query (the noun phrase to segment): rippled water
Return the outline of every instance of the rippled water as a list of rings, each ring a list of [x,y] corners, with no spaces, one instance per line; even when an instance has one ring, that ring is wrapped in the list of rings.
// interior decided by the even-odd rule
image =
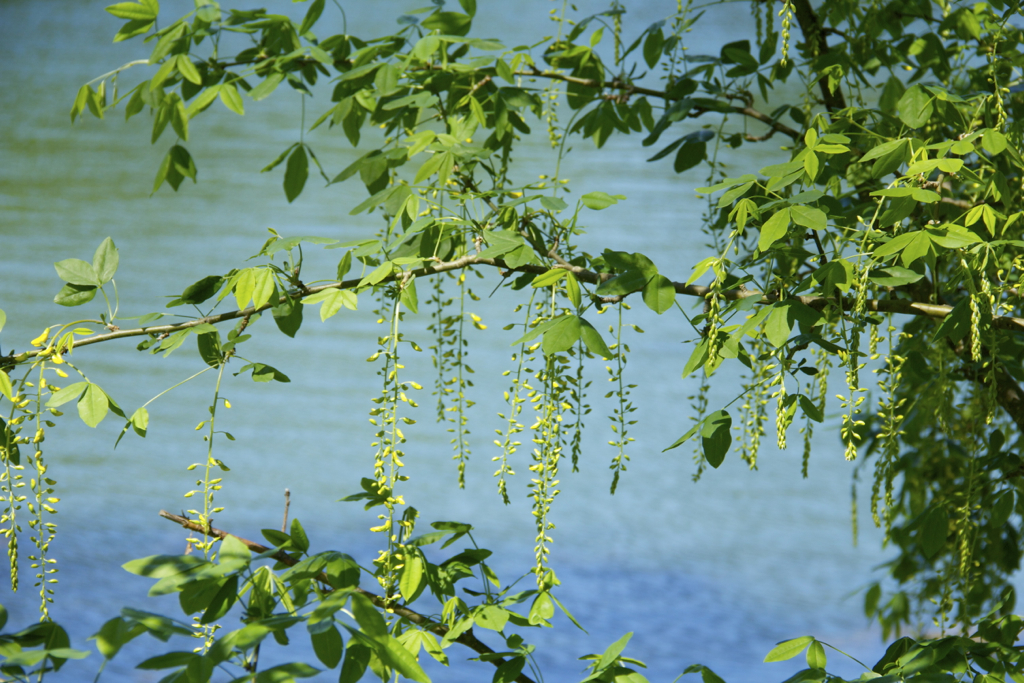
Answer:
[[[584,635],[560,616],[554,630],[529,632],[550,681],[572,680],[582,667],[575,657],[603,649],[627,630],[636,632],[627,654],[648,662],[651,681],[670,681],[692,662],[703,662],[732,682],[785,679],[800,663],[759,664],[778,640],[810,633],[868,661],[880,654],[878,634],[866,625],[856,591],[884,556],[866,518],[859,549],[850,543],[850,465],[844,462],[834,422],[816,432],[810,477],[801,480],[798,443],[782,454],[766,446],[757,472],[749,472],[734,455],[695,485],[689,450],[660,451],[688,428],[694,382],[679,379],[693,335],[680,315],[657,316],[638,306],[629,318],[648,332],[629,341],[635,351],[627,368],[639,411],[630,466],[613,498],[608,495],[610,453],[604,364],[591,362],[592,404],[580,474],[562,473],[562,493],[556,502],[553,564],[563,582],[562,599],[588,630]],[[109,44],[118,23],[102,11],[103,2],[0,1],[0,151],[0,307],[9,314],[1,348],[22,347],[45,325],[78,313],[50,303],[60,284],[49,264],[67,257],[87,258],[108,234],[120,247],[121,312],[134,316],[162,308],[161,298],[204,276],[227,271],[258,250],[270,226],[285,234],[315,234],[349,240],[373,233],[373,218],[347,214],[366,194],[356,183],[321,189],[312,177],[303,196],[289,207],[280,189],[281,175],[256,172],[298,137],[300,102],[282,89],[241,118],[216,108],[193,124],[191,149],[203,182],[150,196],[152,177],[170,139],[150,147],[147,116],[69,125],[67,112],[80,83],[147,52],[139,43]],[[370,514],[336,499],[354,491],[371,467],[369,400],[379,389],[374,365],[366,363],[378,333],[366,296],[358,313],[345,311],[322,325],[313,311],[296,340],[286,339],[265,319],[245,355],[283,369],[293,382],[268,386],[230,377],[224,391],[235,407],[222,418],[238,441],[219,445],[218,455],[232,467],[217,502],[227,507],[214,523],[250,538],[280,523],[283,488],[292,491],[292,514],[302,520],[317,549],[343,549],[367,564],[376,554]],[[69,626],[77,646],[123,606],[159,608],[144,596],[149,584],[116,568],[130,558],[182,550],[184,534],[155,513],[188,507],[181,495],[195,483],[184,467],[203,458],[203,443],[191,427],[205,418],[213,380],[209,373],[152,404],[149,438],[128,437],[114,450],[119,424],[110,419],[94,431],[67,419],[47,440],[48,457],[62,497],[55,553],[61,568],[54,618]],[[494,488],[491,437],[500,420],[502,382],[516,332],[501,332],[515,302],[502,292],[486,297],[498,280],[489,272],[475,287],[485,299],[473,305],[490,329],[472,334],[469,361],[476,371],[471,424],[474,450],[465,491],[458,491],[447,433],[432,424],[432,401],[424,395],[410,438],[406,500],[420,508],[423,524],[439,518],[474,522],[478,543],[495,551],[495,567],[506,580],[531,566],[532,525],[522,462],[506,508]],[[598,190],[628,195],[627,202],[592,216],[584,248],[642,251],[678,280],[705,251],[692,187],[702,184],[701,171],[675,176],[667,163],[646,164],[650,152],[633,139],[613,138],[601,153],[580,141],[564,165],[577,193]],[[123,405],[131,409],[202,367],[191,348],[164,359],[134,352],[127,340],[80,350],[75,359]],[[479,35],[512,33],[508,45],[543,32],[550,3],[482,3]],[[416,3],[350,3],[348,22],[353,34],[388,30],[392,16]],[[308,136],[332,176],[362,153],[326,128]],[[156,647],[139,639],[118,656],[102,681],[157,681],[160,675],[131,668]],[[745,5],[731,5],[692,38],[712,44],[748,21]],[[541,139],[516,154],[522,180],[550,171],[553,160]],[[429,669],[436,681],[486,681],[492,672],[458,662],[467,655],[455,647],[452,670]],[[28,580],[18,593],[0,592],[15,624],[34,620],[35,598]],[[738,393],[740,378],[726,371],[716,375],[710,404],[723,405]],[[434,372],[425,357],[408,359],[407,376],[430,386]],[[627,23],[640,28],[660,17],[655,3],[644,2]],[[428,347],[425,314],[407,323],[407,335]],[[59,680],[82,680],[100,664],[95,655]],[[338,251],[309,255],[326,273]],[[772,160],[777,148],[740,151]],[[279,1],[278,11],[302,11]]]

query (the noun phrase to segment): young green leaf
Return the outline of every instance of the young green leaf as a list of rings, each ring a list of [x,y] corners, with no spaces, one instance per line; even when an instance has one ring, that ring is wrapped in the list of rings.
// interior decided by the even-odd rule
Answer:
[[[0,370],[0,395],[2,395],[8,400],[13,402],[13,388],[9,376],[6,371]]]
[[[55,263],[54,266],[59,277],[66,282],[76,285],[90,286],[99,286],[102,284],[96,271],[92,265],[82,260],[71,258]]]
[[[399,585],[400,592],[406,604],[412,603],[422,592],[426,585],[425,564],[421,554],[415,549],[407,548],[404,552],[404,561],[400,576]]]
[[[790,222],[790,208],[785,208],[773,214],[762,226],[758,244],[758,250],[765,251],[777,241],[783,238],[787,234]]]
[[[109,408],[109,401],[106,395],[99,386],[88,382],[85,390],[78,402],[78,410],[80,418],[90,427],[95,428],[105,417]]]
[[[615,662],[621,654],[632,637],[633,632],[628,632],[613,643],[605,650],[596,666],[595,672],[605,670]]]
[[[603,192],[592,192],[583,195],[580,199],[584,206],[592,210],[601,210],[618,203],[618,201],[627,199],[624,195],[613,195]]]
[[[827,664],[827,657],[823,646],[819,641],[815,640],[807,649],[806,660],[809,668],[814,669],[825,669]]]
[[[798,655],[813,642],[815,642],[814,638],[810,636],[801,637],[781,642],[774,647],[766,656],[763,661],[767,663],[783,661],[790,659]]]
[[[566,287],[567,295],[574,306],[578,308],[582,302],[581,289],[576,277],[571,271],[567,271],[566,280]],[[2,328],[2,321],[0,321],[0,328]]]
[[[94,254],[92,265],[93,270],[100,284],[104,284],[112,279],[117,270],[119,261],[119,256],[118,251],[111,238],[107,237],[99,246]]]

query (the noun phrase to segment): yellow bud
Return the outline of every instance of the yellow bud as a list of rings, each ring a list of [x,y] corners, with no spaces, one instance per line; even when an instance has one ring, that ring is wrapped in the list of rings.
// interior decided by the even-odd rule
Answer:
[[[225,399],[224,403],[225,407],[229,409],[232,407],[230,401],[229,401]]]
[[[46,342],[49,336],[50,330],[49,328],[45,328],[41,334],[30,342],[32,346],[37,347],[37,348],[43,346]]]

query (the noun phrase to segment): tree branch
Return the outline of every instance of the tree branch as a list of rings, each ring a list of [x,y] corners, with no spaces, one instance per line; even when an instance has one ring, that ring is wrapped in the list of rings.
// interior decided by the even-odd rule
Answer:
[[[259,307],[252,307],[203,317],[179,323],[113,331],[74,341],[74,348],[130,337],[167,335],[204,324],[214,324],[254,315],[286,301],[283,296],[279,301],[269,302]],[[405,277],[422,277],[479,265],[498,268],[504,271],[542,274],[552,269],[544,265],[526,264],[511,269],[502,259],[484,258],[472,254],[447,262],[439,261],[423,268],[397,273],[384,278],[376,284],[392,282]],[[867,310],[943,319],[951,313],[953,306],[890,298],[866,300]],[[777,302],[781,299],[774,294],[744,288],[719,292],[719,296],[731,301],[758,296],[758,302],[764,304]],[[786,299],[798,301],[816,310],[822,310],[832,303],[838,303],[847,311],[852,305],[852,299],[814,296],[793,296]],[[599,273],[566,263],[557,263],[551,267],[569,270],[581,281],[597,285],[615,276],[608,273]],[[1024,318],[997,315],[990,321],[994,328],[1024,334]],[[358,288],[362,282],[361,277],[303,289],[301,294],[305,296],[329,289],[349,290]],[[13,365],[56,350],[48,347],[0,357],[0,368]],[[710,287],[671,282],[677,294],[705,299],[711,291]]]
[[[421,627],[443,637],[447,634],[449,629],[443,624],[438,623],[427,617],[406,607],[394,605],[387,605],[384,599],[359,587],[354,587],[353,591],[366,597],[377,607],[400,616]],[[189,530],[222,540],[230,536],[241,542],[253,553],[260,554],[269,552],[271,548],[213,527],[205,527],[185,517],[161,510],[159,516],[174,522]],[[497,667],[505,662],[504,657],[490,657],[496,654],[494,650],[477,638],[470,629],[457,637],[454,641],[467,647],[482,655],[488,655],[488,661]],[[299,562],[283,551],[278,551],[269,557],[291,568]],[[322,573],[314,578],[325,585],[326,592],[332,592],[327,576]],[[519,683],[535,683],[532,679],[521,673],[515,680]]]
[[[593,88],[622,90],[629,94],[639,94],[669,100],[674,100],[667,92],[643,87],[616,79],[609,81],[602,81],[571,76],[557,72],[543,71],[534,67],[530,70],[514,72],[517,75],[544,78],[566,82]],[[728,106],[729,111],[757,120],[769,126],[772,131],[782,133],[795,140],[799,140],[801,136],[799,132],[783,124],[773,120],[770,116],[749,106]],[[712,110],[701,107],[695,107],[694,111],[699,115]]]

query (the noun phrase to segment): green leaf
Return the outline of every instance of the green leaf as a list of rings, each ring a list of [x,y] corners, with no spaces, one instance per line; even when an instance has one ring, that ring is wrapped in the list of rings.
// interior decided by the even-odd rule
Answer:
[[[148,579],[163,579],[187,571],[193,570],[203,565],[209,565],[209,561],[195,555],[152,555],[148,557],[142,557],[136,560],[132,560],[121,565],[124,570]]]
[[[604,670],[611,666],[619,657],[632,637],[633,632],[628,632],[613,643],[605,650],[595,668],[595,672]]]
[[[964,338],[971,330],[971,324],[970,297],[964,297],[958,302],[935,330],[932,341],[936,342],[947,337],[953,342],[957,342]]]
[[[50,408],[59,406],[79,398],[89,385],[86,381],[71,384],[64,387],[59,392],[53,393],[45,405]]]
[[[415,280],[410,280],[407,285],[401,288],[400,299],[400,303],[413,313],[418,313],[418,297]]]
[[[219,367],[224,360],[224,356],[222,352],[219,333],[214,331],[197,335],[197,345],[200,356],[207,365],[215,368]]]
[[[134,627],[121,617],[116,617],[105,622],[99,631],[89,638],[96,642],[97,649],[105,659],[110,660],[118,653],[122,646],[144,632],[142,627]]]
[[[5,325],[7,318],[6,313],[0,308],[0,331],[2,331]]]
[[[821,319],[822,315],[808,306],[796,300],[786,300],[772,305],[772,310],[764,325],[764,333],[769,342],[778,349],[784,346],[788,340],[793,327],[798,321],[804,326],[811,327]]]
[[[59,292],[55,296],[53,301],[60,305],[70,307],[81,305],[90,301],[95,297],[98,287],[91,285],[81,285],[65,284]]]
[[[758,245],[759,250],[764,251],[770,247],[777,241],[785,237],[789,229],[791,210],[790,208],[784,208],[774,214],[762,225]]]
[[[916,282],[922,279],[923,275],[907,268],[896,266],[889,267],[871,271],[869,275],[869,279],[876,284],[886,287],[897,287]]]
[[[911,128],[918,128],[924,125],[930,118],[934,110],[932,102],[933,98],[921,85],[914,85],[905,92],[897,104],[900,120]]]
[[[285,75],[280,72],[272,72],[262,82],[251,90],[248,94],[255,101],[260,101],[264,99],[274,92],[280,83],[285,79]],[[270,169],[263,169],[265,171]]]
[[[312,634],[311,639],[313,648],[318,660],[330,669],[336,668],[341,661],[344,650],[344,644],[341,636],[336,626],[332,624],[328,629]]]
[[[290,203],[301,194],[308,177],[308,158],[304,145],[298,145],[289,157],[286,168],[284,179],[284,188],[287,200]]]
[[[296,518],[292,520],[290,528],[290,534],[294,547],[304,552],[308,550],[310,546],[309,540],[299,519]]]
[[[812,151],[808,151],[803,160],[804,168],[808,176],[812,182],[816,179],[820,167],[817,155]]]
[[[548,196],[541,196],[540,201],[541,205],[553,212],[559,212],[567,208],[568,206],[566,202],[560,198]]]
[[[647,274],[636,270],[629,270],[623,273],[601,283],[596,290],[597,294],[603,296],[624,296],[636,291],[643,289],[647,284],[650,278]]]
[[[109,401],[105,393],[99,386],[89,382],[78,402],[78,410],[80,418],[90,427],[95,428],[105,417],[109,408]]]
[[[808,666],[813,669],[826,669],[827,657],[823,645],[816,640],[807,648],[806,658]]]
[[[387,636],[387,626],[383,618],[370,600],[361,594],[354,594],[351,599],[352,613],[362,629],[366,634],[375,639],[379,638],[383,638]]]
[[[646,305],[652,310],[659,314],[661,314],[671,309],[675,301],[676,293],[675,289],[671,281],[665,276],[658,274],[651,279],[643,288],[643,298]]]
[[[422,669],[413,654],[408,651],[398,640],[391,636],[387,636],[378,640],[384,647],[376,652],[384,663],[392,668],[402,676],[418,683],[431,683],[430,679]]]
[[[112,279],[117,270],[119,261],[118,251],[111,238],[107,237],[99,246],[94,254],[92,266],[94,274],[96,275],[100,284],[104,284]]]
[[[731,445],[732,438],[731,434],[732,418],[726,410],[719,410],[705,418],[700,431],[702,442],[702,449],[705,457],[710,465],[714,468],[718,468],[723,461]]]
[[[580,318],[580,337],[591,353],[597,356],[607,360],[614,358],[614,354],[608,347],[604,341],[599,331],[583,318]]]
[[[679,149],[675,158],[673,168],[676,173],[682,173],[691,168],[695,167],[703,161],[706,155],[706,142],[694,142],[687,140]]]
[[[339,679],[339,683],[355,683],[362,678],[370,660],[372,651],[367,645],[352,639],[346,649],[341,671]]]
[[[79,259],[70,258],[55,263],[54,266],[59,277],[66,282],[76,285],[84,285],[99,286],[102,284],[96,271],[91,264]]]
[[[568,271],[566,277],[566,282],[565,284],[568,297],[575,307],[579,308],[582,302],[581,288],[574,274],[570,271]],[[0,328],[2,328],[2,322],[0,322]]]
[[[223,104],[231,111],[239,115],[244,115],[244,104],[236,86],[232,83],[222,83],[218,91],[219,96]]]
[[[469,32],[472,19],[469,15],[453,12],[435,12],[421,22],[421,26],[429,30],[437,30],[443,35],[465,36]]]
[[[483,628],[499,632],[504,629],[509,619],[509,612],[498,605],[485,605],[482,609],[474,614],[474,622]]]
[[[624,195],[610,195],[604,192],[592,192],[583,195],[580,199],[584,206],[592,210],[601,210],[618,203],[618,201],[627,199]]]
[[[208,276],[188,286],[183,292],[179,299],[181,303],[193,305],[201,304],[215,295],[225,279],[221,276]]]
[[[825,213],[817,208],[799,205],[790,207],[790,215],[793,222],[808,228],[815,230],[825,230],[827,227],[827,217]]]
[[[918,535],[922,551],[928,559],[933,558],[942,548],[946,543],[949,532],[949,517],[944,507],[935,506],[924,517]]]
[[[106,7],[105,10],[109,13],[118,18],[130,20],[142,20],[151,21],[157,18],[157,14],[151,7],[141,3],[129,2],[120,2]]]
[[[148,430],[149,418],[148,410],[144,406],[137,409],[132,415],[130,419],[130,423],[134,431],[141,437],[145,438]]]
[[[535,625],[543,623],[552,618],[554,614],[554,604],[548,591],[542,591],[537,594],[533,602],[528,616],[528,620],[531,625]]]
[[[655,30],[649,31],[644,41],[642,50],[644,59],[649,68],[654,68],[661,57],[664,44],[664,34],[660,27]]]
[[[268,303],[275,290],[275,283],[272,271],[268,268],[256,269],[254,277],[254,287],[252,296],[254,307],[258,309],[262,307]]]
[[[987,129],[982,137],[982,144],[985,150],[994,155],[1000,154],[1009,145],[1006,138],[1000,131],[993,129]]]
[[[898,139],[878,145],[869,150],[860,160],[862,162],[880,158],[904,147],[909,141],[906,139]]]
[[[202,85],[202,78],[198,70],[186,54],[179,54],[176,59],[176,68],[181,75],[190,82],[196,85]]]
[[[191,101],[186,109],[186,112],[189,118],[193,118],[201,111],[208,107],[217,97],[223,85],[215,85],[205,89]]]
[[[566,351],[574,345],[580,339],[582,326],[580,317],[574,315],[561,316],[558,324],[553,326],[544,333],[542,348],[545,355],[550,355]]]
[[[558,283],[569,271],[563,268],[554,268],[534,278],[531,286],[535,288],[552,286]]]
[[[406,549],[403,565],[400,576],[399,585],[400,592],[406,604],[412,603],[420,594],[426,585],[425,563],[420,553],[414,549]]]
[[[244,310],[252,299],[252,295],[255,288],[255,268],[246,268],[238,273],[235,277],[233,288],[238,308]]]
[[[199,621],[203,624],[213,623],[225,616],[238,599],[238,590],[239,576],[236,574],[228,577],[224,580],[219,589],[210,602]]]
[[[809,398],[803,394],[798,394],[799,404],[805,415],[812,420],[816,422],[823,422],[824,416],[822,412],[816,404]]]
[[[0,370],[0,395],[2,395],[9,400],[13,402],[13,388],[9,376],[6,371]],[[1,439],[0,443],[4,442]]]
[[[314,0],[306,14],[297,33],[301,36],[311,29],[320,17],[325,7],[325,0]]]
[[[20,450],[17,443],[14,441],[15,435],[10,429],[4,420],[0,417],[0,452],[6,451],[5,456],[13,465],[20,465]]]
[[[783,661],[793,658],[800,654],[809,645],[816,640],[810,636],[804,636],[779,643],[767,654],[763,661],[767,663]]]
[[[535,326],[515,341],[510,345],[514,346],[528,342],[543,334],[548,330],[564,321],[567,316],[562,315]]]

